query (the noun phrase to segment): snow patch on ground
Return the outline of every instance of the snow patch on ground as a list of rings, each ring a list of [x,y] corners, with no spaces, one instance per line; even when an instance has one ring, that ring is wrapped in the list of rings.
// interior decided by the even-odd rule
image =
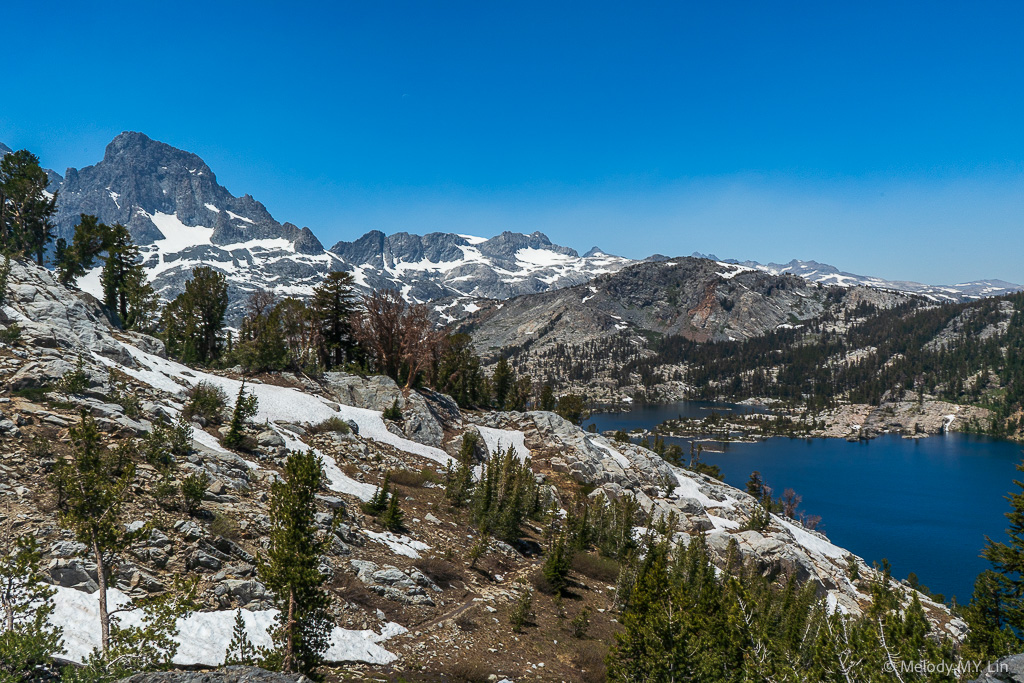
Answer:
[[[420,559],[419,551],[431,550],[430,546],[422,542],[413,539],[404,535],[397,535],[390,532],[375,532],[363,529],[363,533],[372,540],[388,546],[394,553],[408,557],[412,559]]]
[[[813,551],[830,558],[841,559],[847,556],[850,553],[824,539],[786,521],[779,518],[776,518],[779,523],[790,532],[798,544],[809,550]]]
[[[670,466],[677,479],[677,485],[673,492],[677,496],[695,499],[706,508],[719,507],[732,507],[730,504],[712,499],[701,491],[698,481],[691,477],[683,470],[679,468]]]
[[[625,469],[632,467],[629,459],[617,450],[593,438],[587,440],[593,445],[607,452],[612,458],[621,468]]]
[[[278,421],[297,423],[318,423],[330,417],[340,417],[357,423],[360,436],[390,445],[405,452],[427,458],[446,466],[452,457],[440,449],[417,443],[393,434],[386,428],[380,412],[332,403],[289,387],[281,387],[265,384],[246,384],[246,390],[258,398],[258,411],[253,421],[272,423]],[[221,388],[233,399],[239,391],[241,381],[217,376],[191,369],[183,365],[145,352],[125,343],[126,348],[136,361],[137,368],[122,367],[124,372],[158,389],[180,395],[185,387],[204,381]],[[108,359],[95,354],[97,361],[109,366],[115,364]]]
[[[180,647],[174,661],[177,666],[223,666],[236,615],[235,609],[211,612],[198,612],[178,621]],[[64,627],[64,657],[78,663],[100,645],[98,596],[68,588],[54,587],[57,592],[54,598],[55,610],[50,619],[50,623]],[[377,643],[405,632],[405,628],[392,622],[386,625],[380,634],[367,630],[355,631],[334,627],[325,660],[330,663],[351,662],[386,665],[398,658]],[[251,611],[242,609],[241,613],[250,639],[255,646],[271,646],[269,630],[276,625],[277,610]],[[112,587],[108,592],[108,606],[112,609],[130,606],[130,598]],[[141,610],[131,610],[119,614],[122,626],[139,626],[144,623]]]
[[[338,466],[334,458],[326,455],[317,449],[309,447],[290,431],[272,425],[273,430],[285,440],[285,447],[293,451],[305,451],[312,450],[322,461],[328,488],[334,491],[354,496],[364,501],[369,501],[376,491],[377,487],[373,485],[357,481],[345,474]]]
[[[741,525],[739,522],[709,514],[707,516],[713,525],[715,531],[723,531],[735,529],[739,529]]]
[[[477,426],[486,447],[489,456],[493,456],[499,449],[505,451],[510,447],[514,447],[519,458],[522,461],[531,456],[531,451],[525,446],[525,436],[522,431],[514,430],[507,430]]]

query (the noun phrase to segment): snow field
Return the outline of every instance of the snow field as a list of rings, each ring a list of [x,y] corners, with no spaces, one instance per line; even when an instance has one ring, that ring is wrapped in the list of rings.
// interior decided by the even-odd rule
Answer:
[[[485,445],[489,457],[494,455],[498,450],[507,451],[509,447],[514,447],[521,462],[532,455],[525,444],[525,436],[522,431],[514,430],[505,430],[481,426],[477,426]]]
[[[211,612],[196,612],[178,622],[179,634],[177,638],[179,649],[173,661],[177,666],[219,666],[223,664],[233,628],[236,609]],[[79,664],[95,649],[100,648],[100,636],[98,595],[86,593],[69,588],[56,587],[55,610],[49,622],[64,629],[64,657]],[[367,630],[354,631],[335,627],[325,659],[328,663],[355,662],[383,665],[393,662],[398,657],[377,644],[405,632],[406,628],[389,621],[380,634]],[[271,646],[269,631],[275,624],[278,610],[251,611],[242,609],[242,615],[249,638],[255,646]],[[130,598],[112,587],[108,592],[108,605],[111,610],[130,606]],[[122,626],[140,626],[144,624],[143,611],[136,609],[119,614]]]

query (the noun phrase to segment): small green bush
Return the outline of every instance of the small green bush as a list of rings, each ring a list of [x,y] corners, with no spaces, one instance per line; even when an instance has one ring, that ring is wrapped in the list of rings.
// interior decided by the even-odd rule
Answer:
[[[209,529],[212,534],[231,540],[238,540],[240,533],[238,526],[234,519],[226,515],[219,513],[214,513],[214,517],[209,526]]]
[[[403,421],[403,416],[397,398],[396,398],[391,406],[383,411],[382,416],[385,419],[393,421]]]
[[[180,492],[184,511],[188,514],[193,514],[201,508],[203,497],[210,481],[209,475],[205,472],[189,474],[182,481],[180,487]]]
[[[203,381],[189,389],[186,395],[187,400],[182,414],[186,421],[190,421],[195,417],[202,417],[208,424],[215,425],[222,424],[227,404],[227,394],[218,386]]]
[[[427,558],[419,560],[415,564],[416,568],[436,583],[442,583],[450,585],[452,581],[461,579],[463,575],[456,566],[445,560],[440,558]]]
[[[590,626],[590,607],[584,606],[580,611],[570,622],[570,633],[574,638],[581,639],[585,637]]]
[[[580,574],[596,581],[611,584],[617,580],[620,568],[616,560],[598,555],[586,553],[579,553],[572,559],[572,568]]]
[[[326,419],[321,422],[311,426],[306,430],[308,434],[334,433],[347,434],[351,432],[351,428],[347,422],[338,416],[333,416]]]
[[[72,394],[80,394],[89,388],[89,376],[85,373],[83,359],[79,356],[74,369],[63,374],[56,384],[57,390],[63,393]]]
[[[528,588],[524,588],[523,592],[510,611],[509,618],[513,632],[520,633],[523,627],[528,624],[532,616],[532,601],[533,597],[532,593]]]
[[[442,680],[450,681],[453,683],[486,683],[491,680],[495,680],[492,677],[493,671],[488,665],[476,659],[469,659],[451,663],[446,670],[441,672],[442,676]]]
[[[20,339],[21,333],[21,329],[16,323],[12,322],[2,331],[0,331],[0,342],[8,344],[13,344]]]
[[[428,468],[424,468],[418,471],[403,469],[393,470],[389,472],[391,482],[397,485],[413,488],[418,488],[423,486],[428,482],[437,483],[437,474]]]
[[[761,505],[757,505],[751,515],[747,523],[742,526],[742,530],[752,530],[760,532],[766,529],[771,524],[771,517],[769,512]]]

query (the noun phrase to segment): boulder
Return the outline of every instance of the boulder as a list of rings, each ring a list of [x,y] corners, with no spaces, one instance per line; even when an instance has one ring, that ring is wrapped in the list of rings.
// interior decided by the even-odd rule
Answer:
[[[119,683],[308,683],[308,679],[304,676],[297,674],[286,674],[268,671],[256,667],[246,666],[229,666],[209,671],[179,671],[140,673],[121,680]]]

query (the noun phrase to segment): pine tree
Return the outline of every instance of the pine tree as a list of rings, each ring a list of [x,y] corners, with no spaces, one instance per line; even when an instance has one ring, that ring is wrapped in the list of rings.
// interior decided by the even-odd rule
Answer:
[[[287,367],[289,358],[281,321],[281,312],[274,294],[266,291],[257,291],[250,295],[246,303],[246,313],[240,329],[234,356],[247,373],[281,370]]]
[[[56,193],[48,196],[47,192],[48,178],[40,166],[37,157],[25,149],[2,156],[0,160],[0,253],[33,256],[41,267],[47,247],[52,238],[53,225],[51,220],[56,211]]]
[[[260,666],[268,654],[265,649],[254,646],[249,637],[241,609],[237,609],[233,626],[232,635],[226,651],[224,666],[242,665],[249,666]]]
[[[1007,498],[1012,509],[1005,514],[1010,523],[1007,532],[1009,543],[996,542],[989,537],[982,554],[992,565],[994,572],[989,578],[998,585],[1003,616],[1006,624],[1020,633],[1024,633],[1024,482],[1014,481],[1021,490],[1011,494]],[[1024,471],[1024,464],[1017,464],[1017,471]]]
[[[318,537],[315,518],[316,510],[315,496],[322,482],[322,462],[312,451],[302,453],[291,453],[285,465],[284,480],[272,483],[269,510],[271,525],[267,558],[258,557],[259,573],[276,597],[280,609],[279,626],[274,635],[283,672],[313,675],[329,644],[332,623],[326,611],[330,600],[323,587],[325,578],[319,569],[322,557],[328,546],[327,537]]]
[[[373,516],[377,516],[381,514],[388,508],[390,497],[392,497],[390,490],[390,472],[386,472],[381,484],[377,489],[369,501],[362,505],[362,509],[365,513]]]
[[[964,617],[970,627],[965,644],[965,650],[971,658],[993,660],[1020,650],[1020,640],[1009,626],[1003,602],[1002,586],[998,576],[989,569],[979,574],[975,582],[971,601],[964,611]]]
[[[119,317],[122,325],[129,329],[146,329],[157,306],[157,298],[152,287],[148,282],[145,270],[140,262],[139,249],[134,243],[128,230],[120,223],[109,228],[108,238],[105,246],[107,254],[100,278],[104,294],[104,304]]]
[[[253,394],[246,394],[245,389],[245,383],[243,379],[238,392],[233,410],[228,433],[223,437],[222,442],[225,447],[238,449],[245,446],[244,428],[247,421],[256,415],[258,408],[258,398]]]
[[[463,434],[457,465],[453,467],[449,461],[446,477],[446,498],[453,507],[459,508],[465,505],[473,484],[473,472],[474,458],[479,437],[478,433],[468,431]]]
[[[995,655],[1006,654],[1011,647],[1020,648],[1019,634],[1024,633],[1024,483],[1015,480],[1015,485],[1021,489],[1007,496],[1011,509],[1005,515],[1009,521],[1009,543],[999,542],[987,537],[987,544],[981,555],[992,564],[992,570],[983,572],[976,581],[972,601],[966,612],[971,630],[968,645],[980,655]],[[1024,471],[1024,464],[1017,464],[1017,471]]]
[[[126,319],[128,314],[127,285],[130,269],[135,263],[139,256],[138,248],[134,244],[127,229],[121,223],[110,227],[109,237],[106,250],[107,254],[101,274],[100,280],[103,288],[104,302],[107,308],[119,315],[122,322]]]
[[[74,286],[78,278],[83,276],[94,266],[96,258],[108,248],[112,229],[98,221],[96,216],[80,213],[80,222],[75,228],[72,244],[68,245],[63,238],[57,239],[54,262],[58,278],[62,284]]]
[[[565,419],[579,425],[587,415],[584,397],[577,394],[567,394],[558,399],[556,409],[556,413]]]
[[[192,278],[185,284],[184,291],[165,307],[161,320],[163,335],[169,355],[185,363],[195,363],[207,365],[219,359],[224,349],[223,329],[229,300],[225,275],[205,266],[192,269]]]
[[[564,537],[560,537],[550,550],[542,568],[542,574],[556,595],[562,595],[568,585],[568,577],[571,565],[571,558]]]
[[[24,535],[13,538],[13,534],[8,527],[0,553],[0,683],[21,683],[35,680],[53,668],[53,656],[61,652],[62,628],[48,623],[54,609],[52,598],[56,591],[44,581],[41,570],[41,554],[34,536]]]
[[[539,409],[543,411],[554,411],[556,407],[557,403],[552,386],[548,383],[545,383],[542,388],[539,403]]]
[[[394,532],[401,531],[404,527],[404,512],[400,509],[397,492],[391,495],[386,509],[380,517],[380,523],[386,530]]]
[[[492,386],[494,394],[494,407],[499,410],[505,410],[507,400],[515,379],[514,374],[506,358],[502,357],[498,362],[495,368],[492,378]]]
[[[4,254],[2,260],[0,260],[0,307],[6,302],[9,276],[11,271],[11,258],[9,254]]]
[[[102,651],[106,654],[110,647],[111,622],[107,605],[107,590],[111,558],[129,545],[136,535],[126,531],[122,518],[123,507],[135,477],[135,468],[123,450],[112,450],[105,447],[94,419],[83,410],[80,423],[70,429],[72,452],[70,459],[57,461],[52,478],[57,489],[60,506],[59,518],[63,526],[72,530],[78,540],[89,548],[97,567],[99,611]]]
[[[351,358],[355,346],[352,335],[351,318],[356,310],[357,299],[355,295],[353,278],[350,272],[336,271],[328,274],[322,283],[315,287],[309,305],[309,312],[318,356],[321,364],[328,369],[342,365]]]
[[[489,400],[487,383],[480,366],[480,359],[473,351],[471,338],[468,334],[460,333],[448,337],[437,367],[435,386],[437,390],[452,396],[461,407],[468,408],[487,404]]]

